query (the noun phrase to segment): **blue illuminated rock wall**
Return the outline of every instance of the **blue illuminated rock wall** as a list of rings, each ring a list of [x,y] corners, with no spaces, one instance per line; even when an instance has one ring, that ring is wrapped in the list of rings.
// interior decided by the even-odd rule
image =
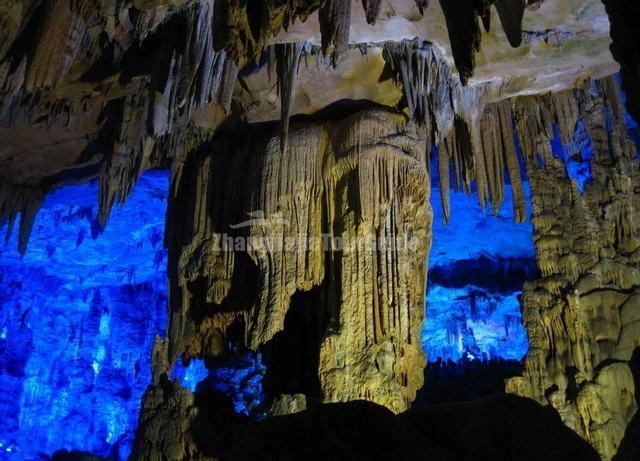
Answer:
[[[141,396],[150,382],[150,353],[155,335],[163,334],[166,326],[166,256],[162,244],[168,180],[168,173],[150,172],[142,177],[126,205],[115,210],[107,227],[101,235],[96,223],[97,183],[66,187],[49,195],[37,219],[27,253],[21,261],[15,238],[0,250],[0,426],[1,459],[44,459],[58,449],[79,449],[122,460],[128,453],[136,425]]]
[[[434,211],[433,242],[429,262],[426,320],[422,332],[423,345],[429,361],[440,359],[457,361],[462,358],[475,359],[499,359],[520,360],[527,353],[528,341],[522,324],[519,299],[524,282],[538,276],[530,221],[520,225],[514,222],[510,185],[505,190],[506,199],[497,217],[481,210],[476,194],[451,193],[452,216],[447,226],[443,225],[439,187],[433,187],[432,202]],[[526,200],[529,205],[529,187],[525,182]]]
[[[164,336],[167,322],[167,290],[166,251],[162,248],[169,176],[168,172],[147,172],[138,182],[125,205],[115,209],[105,230],[101,232],[97,223],[97,183],[62,188],[49,195],[38,215],[26,255],[19,257],[15,235],[0,251],[0,424],[0,458],[19,460],[46,459],[59,449],[86,451],[113,459],[126,459],[131,449],[142,395],[151,381],[151,351],[155,335]],[[171,377],[193,392],[199,386],[208,386],[230,398],[237,412],[258,418],[264,415],[262,381],[265,370],[257,353],[239,353],[208,371],[202,360],[194,360],[186,367],[180,363],[175,366]]]

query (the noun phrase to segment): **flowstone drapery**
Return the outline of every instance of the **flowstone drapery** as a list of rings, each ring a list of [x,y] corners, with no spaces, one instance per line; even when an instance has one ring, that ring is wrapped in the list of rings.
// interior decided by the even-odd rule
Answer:
[[[421,384],[424,359],[418,335],[424,315],[425,263],[430,244],[431,214],[423,130],[400,114],[372,108],[336,121],[299,123],[291,126],[288,150],[281,150],[279,133],[254,127],[252,138],[212,143],[179,167],[174,176],[167,234],[171,288],[171,314],[166,365],[174,363],[179,356],[212,358],[222,354],[229,340],[252,349],[263,348],[268,368],[281,371],[266,373],[271,398],[283,393],[300,393],[325,402],[367,399],[399,411],[407,408]]]

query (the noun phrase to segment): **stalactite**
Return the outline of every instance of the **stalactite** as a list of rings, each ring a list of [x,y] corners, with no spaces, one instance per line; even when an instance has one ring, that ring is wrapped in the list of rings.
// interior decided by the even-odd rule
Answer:
[[[17,215],[20,214],[20,224],[18,234],[18,249],[21,255],[25,254],[30,236],[36,216],[44,198],[45,193],[41,189],[25,186],[11,184],[8,180],[4,179],[0,183],[0,227],[7,225],[5,240],[6,243],[11,236]]]
[[[374,25],[379,15],[382,3],[382,0],[362,0],[363,7],[365,11],[367,22],[369,24]]]
[[[511,107],[509,101],[504,101],[498,104],[498,110],[500,125],[501,136],[505,161],[510,180],[514,206],[514,215],[515,221],[520,223],[526,221],[526,207],[520,169],[520,164],[515,145],[513,127]]]
[[[474,161],[472,149],[470,132],[466,123],[462,118],[455,116],[453,128],[447,137],[444,138],[440,146],[445,148],[454,172],[454,187],[456,191],[463,191],[470,194],[471,188],[471,183],[474,167],[473,163]],[[447,182],[447,188],[449,188],[449,182]]]
[[[322,49],[324,54],[333,56],[334,61],[346,48],[349,42],[350,29],[351,23],[351,0],[327,0],[319,12],[320,28],[322,39]]]
[[[283,151],[287,149],[287,143],[289,128],[290,111],[295,95],[296,82],[301,55],[307,46],[307,42],[294,42],[296,43],[279,44],[275,45],[275,53],[278,91],[280,96],[281,104],[281,122],[282,126],[281,147]]]
[[[494,214],[498,214],[500,206],[504,198],[503,159],[503,150],[499,127],[499,117],[495,106],[488,106],[485,110],[480,122],[481,130],[482,149],[491,199]]]
[[[481,33],[478,22],[478,13],[476,9],[476,0],[440,0],[441,7],[445,16],[455,63],[463,85],[466,85],[468,81],[473,75],[475,64],[475,53],[480,50],[481,37]]]
[[[153,138],[147,136],[145,124],[148,107],[148,92],[141,89],[140,93],[126,98],[121,105],[122,116],[117,140],[114,144],[111,152],[103,164],[100,175],[99,202],[99,222],[102,227],[106,225],[112,208],[115,202],[121,203],[125,201],[143,170],[145,157],[149,157],[154,144]]]
[[[35,52],[30,61],[25,84],[27,91],[32,91],[45,88],[56,88],[69,71],[79,51],[86,32],[88,16],[93,12],[89,1],[55,0],[45,3],[49,9],[44,23],[41,28],[37,39],[41,45],[35,47]]]
[[[417,6],[421,15],[425,15],[424,14],[430,4],[430,1],[432,0],[415,0]]]
[[[397,84],[402,86],[404,92],[409,114],[419,122],[434,128],[433,136],[437,143],[443,137],[447,136],[453,124],[454,118],[454,111],[452,102],[453,94],[457,88],[446,60],[431,45],[423,44],[420,40],[406,41],[399,42],[389,42],[384,44],[383,55],[386,62],[390,67]]]
[[[468,144],[473,146],[476,151],[473,157],[475,162],[475,176],[477,180],[479,195],[481,190],[490,197],[494,214],[498,214],[501,205],[504,199],[505,171],[506,167],[511,182],[514,205],[514,217],[517,222],[522,222],[526,220],[526,207],[521,177],[519,160],[515,144],[511,108],[509,100],[487,106],[480,120],[479,127],[476,127],[470,136]],[[475,135],[476,140],[472,141]]]
[[[450,192],[449,157],[447,149],[447,142],[442,142],[438,148],[438,170],[440,186],[441,203],[443,214],[443,221],[445,225],[449,222],[450,216]]]
[[[522,22],[526,5],[526,0],[495,0],[495,5],[503,28],[508,40],[512,47],[516,48],[520,46],[522,42]]]
[[[572,142],[574,135],[575,128],[579,115],[578,104],[572,92],[566,92],[556,93],[550,96],[550,108],[554,117],[554,120],[558,127],[563,144],[568,144]]]
[[[214,38],[214,47],[216,51],[225,49],[232,59],[242,66],[247,63],[257,62],[267,49],[273,36],[277,35],[282,30],[286,30],[297,20],[305,21],[313,12],[321,8],[326,2],[322,0],[266,0],[218,1],[214,2],[207,0],[211,3],[215,3],[215,13],[213,18]]]
[[[494,0],[476,0],[476,10],[482,21],[485,32],[489,32],[491,28],[491,5]]]
[[[478,120],[470,126],[470,131],[474,170],[476,181],[476,185],[478,193],[478,198],[480,205],[483,210],[485,209],[490,200],[489,186],[487,178],[487,173],[482,145],[480,130],[480,121]]]

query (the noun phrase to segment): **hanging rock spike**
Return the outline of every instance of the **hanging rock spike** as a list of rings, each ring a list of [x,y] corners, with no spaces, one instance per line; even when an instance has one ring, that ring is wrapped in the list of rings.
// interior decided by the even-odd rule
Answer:
[[[512,119],[513,119],[510,102],[506,100],[498,103],[498,111],[500,123],[500,129],[504,158],[504,162],[506,165],[510,180],[514,207],[514,218],[517,223],[521,223],[526,221],[526,208],[525,199],[520,169],[520,164],[515,146],[513,127]]]
[[[337,58],[347,47],[349,40],[351,20],[351,0],[327,0],[323,7],[319,10],[319,16],[322,46],[322,50],[325,55],[331,55],[334,62]]]
[[[440,185],[441,204],[443,215],[443,224],[447,225],[449,221],[451,212],[450,209],[450,183],[449,160],[447,144],[444,140],[438,147],[438,170]]]
[[[511,46],[515,48],[519,47],[522,43],[522,22],[526,5],[526,0],[495,0],[495,6],[497,11],[504,31]]]
[[[293,42],[295,43],[278,44],[274,46],[275,54],[277,81],[277,86],[281,102],[281,122],[282,126],[281,137],[281,150],[284,152],[287,148],[288,140],[290,112],[295,94],[295,89],[300,60],[303,52],[307,46],[307,42]]]
[[[478,12],[476,8],[476,0],[440,0],[440,4],[444,14],[455,63],[460,76],[460,80],[463,85],[466,85],[469,79],[473,76],[475,65],[475,53],[480,49],[481,37],[481,33],[478,21]]]
[[[367,23],[371,25],[375,24],[380,12],[382,0],[362,0],[363,7],[366,15]]]
[[[415,0],[417,6],[421,15],[425,15],[424,14],[427,9],[429,5],[431,0]]]

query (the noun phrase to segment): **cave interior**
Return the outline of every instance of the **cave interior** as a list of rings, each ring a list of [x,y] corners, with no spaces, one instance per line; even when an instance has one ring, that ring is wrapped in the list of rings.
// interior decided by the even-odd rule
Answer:
[[[640,188],[640,6],[633,0],[5,0],[0,3],[0,232],[5,236],[0,258],[0,459],[51,461],[359,460],[640,461]]]

